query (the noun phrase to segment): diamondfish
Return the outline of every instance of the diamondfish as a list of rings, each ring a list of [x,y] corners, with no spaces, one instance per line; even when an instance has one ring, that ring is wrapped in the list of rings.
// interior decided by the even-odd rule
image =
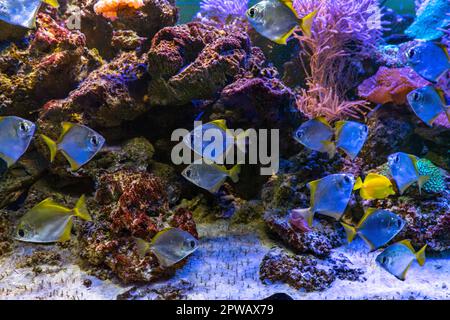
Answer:
[[[424,122],[428,125],[431,126],[436,119],[442,112],[446,112],[447,118],[448,116],[450,120],[450,109],[446,105],[444,94],[436,89],[432,86],[427,86],[420,88],[413,91],[408,94],[407,97],[408,102],[415,114]]]
[[[197,239],[189,233],[177,228],[169,228],[159,232],[152,240],[150,243],[138,238],[135,238],[138,252],[141,256],[145,256],[146,253],[150,251],[156,255],[161,265],[165,267],[169,267],[179,262],[197,250],[199,245]]]
[[[442,75],[450,69],[450,59],[446,46],[430,42],[422,42],[408,50],[406,54],[408,60],[408,64],[422,77],[432,82],[436,82]]]
[[[364,200],[382,199],[395,194],[391,181],[386,177],[382,175],[370,173],[366,177],[363,183],[359,176],[356,182],[353,190],[360,190],[360,195]]]
[[[352,160],[356,158],[363,146],[367,138],[368,134],[368,129],[367,125],[361,123],[350,121],[338,121],[335,125],[336,147],[342,149]]]
[[[187,135],[183,138],[183,142],[192,150],[197,154],[205,159],[211,160],[216,163],[223,163],[228,152],[233,147],[235,143],[239,145],[239,143],[243,142],[247,135],[247,132],[243,132],[235,135],[227,128],[225,120],[220,119],[196,127]],[[221,137],[222,141],[214,141],[217,136]]]
[[[292,0],[263,0],[249,9],[246,13],[248,19],[257,32],[276,43],[286,45],[288,37],[289,38],[297,27],[300,27],[304,34],[309,37],[311,36],[311,29],[313,21],[317,14],[317,10],[300,19],[294,9]]]
[[[393,212],[387,210],[372,208],[366,210],[365,214],[356,227],[351,226],[345,223],[341,222],[346,232],[348,242],[351,243],[356,235],[359,235],[370,247],[372,251],[381,247],[391,240],[402,230],[405,225],[405,221]]]
[[[331,141],[334,134],[334,132],[332,128],[325,118],[321,117],[317,117],[319,118],[312,119],[305,122],[295,131],[294,135],[294,139],[309,149],[314,150],[320,152],[326,152],[330,158],[334,157],[336,150],[335,144]]]
[[[400,152],[393,154],[388,157],[388,163],[391,174],[396,183],[400,193],[401,194],[411,185],[416,182],[418,183],[419,190],[421,193],[421,189],[424,183],[428,182],[429,176],[420,176],[417,166],[417,161],[419,160],[416,156]]]
[[[229,170],[224,167],[215,164],[199,163],[193,163],[186,168],[181,174],[189,181],[202,188],[207,190],[212,193],[216,193],[220,188],[225,181],[227,177],[230,177],[234,183],[238,182],[239,178],[238,176],[240,172],[240,164],[236,165]]]
[[[21,26],[30,29],[35,27],[35,23],[36,17],[41,5],[41,2],[44,2],[53,6],[54,8],[59,6],[57,0],[0,0],[0,19],[10,24],[15,25]]]
[[[75,208],[70,209],[56,203],[49,198],[43,201],[34,207],[21,218],[16,228],[15,235],[15,239],[23,242],[42,243],[64,242],[70,239],[73,220],[73,217],[78,217],[87,221],[92,221],[87,209],[84,195],[82,195],[76,204]]]
[[[56,142],[44,135],[40,135],[49,148],[50,152],[51,162],[53,162],[58,151],[61,151],[62,153],[69,162],[72,170],[75,171],[88,162],[100,151],[106,141],[102,136],[93,130],[83,125],[65,122],[62,125],[62,132],[59,138]]]
[[[25,152],[27,150],[32,139],[36,128],[32,122],[15,116],[10,116],[6,117],[0,117],[0,158],[5,161],[8,167],[12,166]]]
[[[311,195],[310,208],[302,209],[295,209],[295,215],[303,215],[309,226],[312,225],[313,218],[315,213],[318,213],[332,217],[339,220],[344,213],[351,196],[355,180],[353,175],[349,174],[332,174],[321,179],[310,182],[307,185],[310,190]]]
[[[377,256],[376,261],[380,266],[396,277],[401,280],[405,280],[406,274],[414,260],[417,260],[420,266],[423,266],[425,262],[425,250],[428,245],[424,245],[417,253],[412,246],[409,240],[404,240],[390,246],[384,250],[381,254]]]

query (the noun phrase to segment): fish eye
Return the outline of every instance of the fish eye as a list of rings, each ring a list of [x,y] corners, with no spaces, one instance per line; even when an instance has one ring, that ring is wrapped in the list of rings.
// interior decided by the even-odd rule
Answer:
[[[253,8],[252,8],[248,10],[248,13],[249,17],[253,18],[255,16],[256,12],[257,11]]]
[[[20,229],[19,229],[17,233],[19,237],[24,237],[25,236],[25,232],[22,228]]]
[[[303,130],[299,130],[296,132],[296,136],[299,138],[301,138],[304,134]]]
[[[409,58],[413,58],[415,54],[415,52],[414,48],[410,49],[408,52],[408,56]]]
[[[417,92],[413,92],[412,96],[413,100],[417,101],[420,100],[420,94]]]
[[[29,124],[25,122],[21,122],[19,125],[19,130],[23,132],[29,132],[30,128]]]
[[[98,140],[97,135],[96,137],[95,135],[91,137],[90,140],[91,144],[95,146],[98,146],[99,142],[99,138]]]
[[[186,171],[186,175],[187,177],[191,177],[192,173],[192,172],[190,169]]]
[[[190,242],[190,246],[191,248],[195,248],[196,244],[194,240],[191,240]]]
[[[400,228],[402,225],[402,220],[399,219],[397,222],[398,227]]]
[[[399,160],[399,156],[395,156],[394,161],[394,163],[398,163],[400,159]]]
[[[351,180],[349,176],[345,176],[344,179],[344,181],[348,183],[352,181]]]

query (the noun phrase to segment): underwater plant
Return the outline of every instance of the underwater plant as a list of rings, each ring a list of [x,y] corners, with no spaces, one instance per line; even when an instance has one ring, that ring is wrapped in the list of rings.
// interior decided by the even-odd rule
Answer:
[[[347,93],[358,84],[358,76],[363,68],[361,62],[371,56],[376,50],[376,46],[381,40],[382,32],[381,11],[376,0],[347,1],[343,0],[330,1],[322,0],[295,0],[294,6],[300,16],[317,9],[318,13],[313,25],[311,38],[297,32],[293,35],[299,42],[303,49],[300,55],[300,61],[306,73],[306,81],[307,89],[303,88],[299,91],[296,102],[297,108],[310,117],[324,116],[329,120],[341,118],[347,115],[357,115],[367,108],[367,102],[361,100],[351,101],[347,98]]]

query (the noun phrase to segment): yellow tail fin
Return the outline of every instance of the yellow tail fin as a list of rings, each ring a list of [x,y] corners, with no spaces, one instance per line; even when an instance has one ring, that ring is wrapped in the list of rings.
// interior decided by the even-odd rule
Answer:
[[[423,266],[425,263],[426,258],[425,253],[425,251],[427,246],[426,244],[416,253],[416,257],[418,262],[420,266]]]
[[[151,245],[150,243],[142,239],[138,238],[135,237],[134,239],[136,243],[137,253],[138,251],[139,256],[144,257],[150,249]]]
[[[230,177],[233,182],[236,183],[239,181],[239,176],[241,169],[240,165],[238,164],[232,168],[230,169],[229,174]]]
[[[82,195],[79,200],[78,200],[74,209],[75,216],[87,221],[92,221],[92,219],[88,211],[85,200],[85,195]]]
[[[307,37],[311,37],[312,33],[311,32],[312,25],[316,16],[318,12],[319,11],[315,10],[300,20],[300,26],[303,32]]]
[[[50,152],[50,161],[53,162],[55,158],[56,154],[58,150],[57,147],[57,143],[45,135],[41,134],[41,137],[44,141],[48,147]]]
[[[59,6],[58,0],[41,0],[44,2],[52,6],[53,7],[58,8]]]
[[[345,223],[341,222],[341,224],[344,228],[347,236],[347,239],[348,243],[351,243],[356,235],[357,233],[357,232],[356,228]]]

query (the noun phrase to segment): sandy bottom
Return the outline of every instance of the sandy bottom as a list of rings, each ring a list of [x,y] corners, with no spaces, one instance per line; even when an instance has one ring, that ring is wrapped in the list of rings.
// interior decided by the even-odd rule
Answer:
[[[376,253],[369,253],[363,242],[357,238],[352,244],[337,249],[334,254],[344,254],[355,266],[365,270],[364,276],[367,280],[363,282],[336,280],[330,288],[324,291],[308,293],[296,290],[282,283],[264,284],[259,280],[259,265],[263,257],[274,244],[267,239],[259,237],[249,226],[231,226],[224,222],[211,225],[200,225],[201,247],[189,260],[187,264],[174,275],[170,280],[137,288],[110,281],[103,281],[88,275],[75,264],[69,250],[53,246],[37,246],[26,244],[18,246],[13,254],[0,258],[0,299],[116,299],[118,295],[130,290],[141,299],[154,299],[161,298],[161,291],[173,287],[183,299],[261,299],[279,292],[287,293],[295,299],[450,299],[450,254],[439,257],[429,257],[424,267],[414,263],[410,269],[406,281],[400,281],[379,267],[375,262]],[[17,269],[17,264],[36,249],[57,250],[62,255],[61,263],[55,266],[40,265],[40,271],[29,267]],[[88,289],[84,284],[87,279],[93,282]]]

